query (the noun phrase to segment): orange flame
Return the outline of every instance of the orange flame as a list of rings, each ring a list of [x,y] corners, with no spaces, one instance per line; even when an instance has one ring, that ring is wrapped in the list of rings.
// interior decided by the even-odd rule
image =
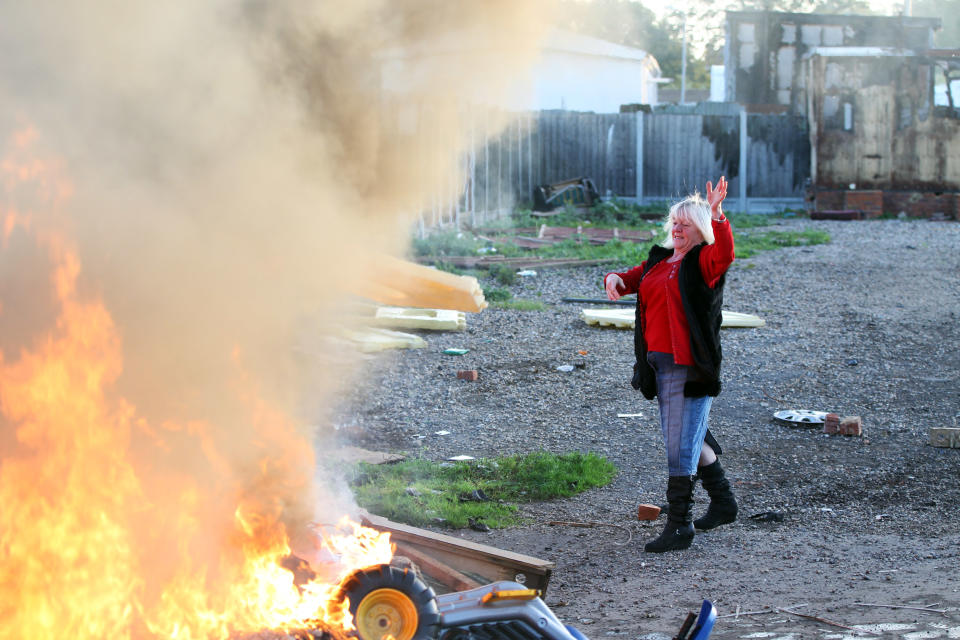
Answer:
[[[33,183],[36,201],[61,207],[72,190],[58,176],[56,165],[28,158],[36,132],[29,129],[14,137],[14,149],[0,160],[0,214],[4,252],[16,229],[32,234],[51,265],[50,287],[57,316],[17,353],[0,354],[0,638],[32,637],[213,639],[241,632],[302,627],[312,619],[350,627],[346,603],[334,606],[329,602],[339,581],[354,569],[390,561],[392,550],[388,536],[343,519],[332,532],[316,537],[316,550],[329,564],[315,580],[297,585],[293,572],[282,564],[292,553],[285,519],[291,494],[312,492],[313,451],[307,438],[297,432],[290,419],[268,407],[247,382],[243,399],[262,438],[261,460],[251,471],[218,451],[212,425],[200,421],[152,426],[115,390],[123,369],[122,336],[102,301],[86,299],[77,291],[82,261],[59,231],[39,231],[34,212],[15,210],[13,193]],[[185,448],[201,452],[207,469],[201,478],[166,463]],[[0,300],[0,314],[17,313],[16,301]]]

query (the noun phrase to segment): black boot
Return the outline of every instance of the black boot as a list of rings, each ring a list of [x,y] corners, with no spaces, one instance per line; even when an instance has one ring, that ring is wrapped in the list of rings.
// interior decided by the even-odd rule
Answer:
[[[666,526],[659,537],[645,545],[645,551],[656,553],[674,550],[680,550],[690,548],[694,535],[694,530],[691,511],[693,502],[692,495],[694,484],[694,476],[669,476],[666,494],[669,506]]]
[[[734,522],[738,512],[737,504],[729,483],[725,476],[724,471],[718,458],[714,463],[698,469],[698,474],[706,491],[709,495],[710,501],[706,514],[693,522],[696,529],[709,530],[721,525]]]

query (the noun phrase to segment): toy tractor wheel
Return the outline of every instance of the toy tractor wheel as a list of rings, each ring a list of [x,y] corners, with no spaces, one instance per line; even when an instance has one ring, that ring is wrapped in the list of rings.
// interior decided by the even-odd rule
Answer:
[[[350,612],[360,640],[381,640],[389,637],[395,640],[433,640],[439,629],[440,619],[434,591],[409,570],[402,570],[386,565],[379,565],[354,572],[341,583],[336,599],[348,598]]]

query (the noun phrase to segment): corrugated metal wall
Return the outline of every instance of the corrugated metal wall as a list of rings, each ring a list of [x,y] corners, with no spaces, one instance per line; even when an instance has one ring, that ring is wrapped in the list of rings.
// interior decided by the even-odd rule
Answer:
[[[546,111],[518,116],[498,137],[475,147],[464,161],[465,184],[459,201],[442,205],[423,215],[425,227],[464,222],[476,225],[505,214],[517,205],[530,205],[533,187],[580,177],[591,177],[602,196],[614,196],[647,202],[675,200],[694,191],[704,191],[706,181],[725,175],[730,183],[728,198],[735,199],[741,194],[742,162],[746,168],[746,198],[802,200],[810,168],[810,148],[804,120],[790,115],[747,114],[746,136],[741,133],[742,116],[735,105],[717,105],[700,113],[676,111],[606,114],[559,111]],[[643,163],[638,167],[638,149]]]

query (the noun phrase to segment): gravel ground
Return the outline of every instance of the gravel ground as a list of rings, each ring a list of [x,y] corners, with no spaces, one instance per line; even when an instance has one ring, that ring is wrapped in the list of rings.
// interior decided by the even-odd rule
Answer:
[[[724,390],[714,404],[710,425],[725,450],[722,460],[741,504],[738,522],[698,535],[689,551],[646,555],[641,546],[663,526],[636,521],[637,503],[664,504],[666,472],[656,406],[631,389],[632,332],[588,326],[579,318],[583,305],[560,302],[563,297],[600,298],[603,267],[543,270],[511,287],[516,298],[541,299],[548,307],[543,313],[492,309],[470,315],[463,333],[424,333],[427,349],[378,354],[363,365],[365,380],[337,411],[338,424],[353,426],[354,442],[374,450],[402,452],[439,460],[455,455],[492,456],[544,449],[552,452],[595,451],[615,462],[620,473],[612,484],[571,499],[522,506],[529,525],[494,532],[459,531],[452,534],[557,563],[545,599],[559,617],[591,637],[668,638],[704,597],[713,600],[721,613],[713,638],[843,638],[869,635],[776,610],[780,607],[891,637],[960,638],[960,450],[929,446],[930,427],[956,427],[960,416],[960,324],[960,223],[901,220],[835,222],[792,219],[776,225],[782,229],[820,228],[831,233],[830,245],[782,249],[735,262],[728,275],[724,309],[760,315],[767,323],[762,329],[724,329]],[[829,436],[814,428],[790,427],[771,417],[781,409],[813,409],[863,417],[863,437]],[[854,603],[914,606],[937,603],[943,614]],[[619,526],[581,527],[550,526],[549,521],[601,522]],[[478,369],[478,382],[457,380],[457,369]],[[749,516],[766,512],[782,514],[781,522],[758,521]],[[707,497],[698,486],[695,517],[704,511]],[[447,347],[469,347],[465,356],[443,355]],[[556,367],[580,362],[586,366],[565,374]],[[617,418],[618,413],[643,413],[639,418]]]

